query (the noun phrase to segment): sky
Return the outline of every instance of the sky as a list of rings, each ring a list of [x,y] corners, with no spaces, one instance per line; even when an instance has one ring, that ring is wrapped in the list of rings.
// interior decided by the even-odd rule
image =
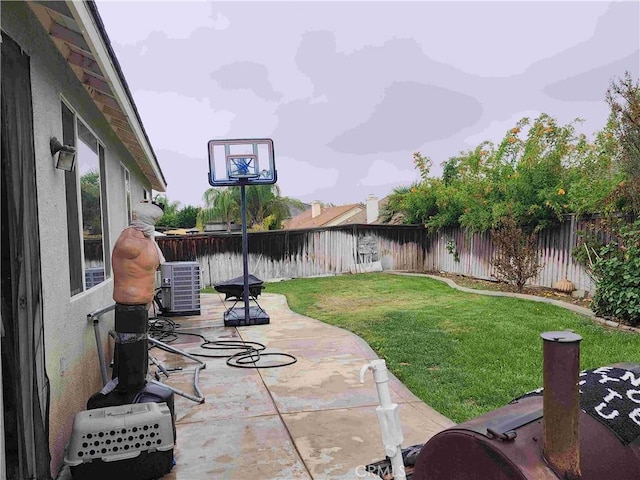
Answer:
[[[411,157],[416,151],[433,159],[432,176],[440,176],[444,161],[487,140],[497,142],[522,118],[549,114],[563,125],[581,117],[577,130],[590,136],[605,125],[609,110],[604,98],[611,81],[629,71],[636,80],[640,75],[640,4],[637,0],[599,1],[470,1],[354,2],[140,1],[99,0],[95,1],[168,185],[167,198],[185,205],[202,205],[202,193],[209,187],[208,140],[240,138],[273,138],[280,194],[307,202],[315,200],[336,205],[364,202],[371,193],[381,199],[399,186],[407,186],[420,179]]]

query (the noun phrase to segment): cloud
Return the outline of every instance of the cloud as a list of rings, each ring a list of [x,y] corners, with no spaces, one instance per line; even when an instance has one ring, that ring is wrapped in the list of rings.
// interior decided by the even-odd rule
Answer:
[[[453,1],[447,2],[423,2],[428,10],[435,10],[434,14],[428,13],[419,19],[425,32],[418,37],[425,49],[433,59],[449,64],[465,72],[489,78],[501,77],[506,78],[525,72],[531,64],[554,55],[558,52],[590,37],[593,33],[598,17],[606,7],[606,2],[585,0],[556,2],[552,1],[511,0],[495,1],[478,0],[470,2]],[[545,25],[543,34],[540,29],[540,25]],[[464,15],[459,14],[464,8]]]
[[[338,169],[334,168],[323,168],[312,165],[308,163],[284,156],[276,156],[276,167],[278,171],[278,184],[281,190],[282,195],[295,198],[309,195],[318,190],[335,186],[337,182],[339,173]]]
[[[418,180],[418,176],[416,170],[412,169],[401,169],[392,163],[385,161],[374,161],[367,171],[367,175],[358,182],[358,184],[366,186],[378,186],[401,183],[402,184],[406,184],[414,182]]]
[[[219,12],[217,12],[216,17],[216,18],[212,20],[212,25],[215,30],[220,30],[218,31],[226,30],[230,25],[230,20],[225,16]]]
[[[481,131],[465,138],[464,142],[470,146],[475,147],[485,141],[490,141],[496,144],[500,142],[506,134],[508,130],[514,127],[518,121],[527,116],[531,120],[537,118],[541,113],[541,112],[533,110],[528,110],[513,114],[508,119],[493,121]]]
[[[188,156],[206,159],[207,155],[207,142],[213,138],[226,136],[237,114],[223,110],[215,110],[210,104],[208,98],[202,101],[173,92],[161,92],[138,90],[133,93],[147,132],[154,148],[175,151],[179,151]]]
[[[604,97],[604,90],[609,84],[612,79],[611,72],[620,72],[619,77],[623,75],[625,71],[630,71],[636,78],[640,69],[640,50],[636,50],[636,52],[609,64],[598,68],[594,68],[589,70],[553,83],[546,86],[543,90],[547,95],[558,100],[575,102],[578,101],[589,101],[594,102],[601,101]]]
[[[568,91],[568,84],[562,84],[563,80],[578,76],[589,83],[580,85],[572,81],[572,86],[579,88],[578,96],[589,101],[602,100],[612,73],[620,76],[627,70],[638,72],[638,43],[640,39],[640,2],[618,1],[608,3],[593,2],[587,6],[595,5],[606,9],[599,18],[590,36],[568,48],[558,49],[556,53],[534,63],[527,69],[526,78],[536,78],[541,82],[540,87],[555,86],[556,91],[547,93],[561,97],[566,95],[575,96]],[[596,93],[587,93],[587,88],[595,89]],[[597,100],[593,100],[597,94],[601,95]],[[607,75],[604,69],[610,69]]]
[[[212,186],[208,183],[208,173],[209,169],[208,162],[203,156],[193,157],[187,156],[172,150],[160,150],[156,149],[155,152],[163,172],[168,182],[167,191],[164,193],[170,201],[179,201],[182,207],[187,205],[200,206],[204,205],[202,198],[205,191]]]
[[[223,88],[229,90],[234,90],[247,89],[253,92],[259,97],[266,100],[278,100],[282,98],[282,94],[275,91],[269,81],[267,68],[263,65],[251,62],[236,62],[236,63],[225,65],[213,72],[210,76]]]
[[[611,76],[621,76],[627,68],[637,78],[640,3],[624,1],[533,2],[529,1],[421,2],[307,2],[302,9],[297,2],[225,2],[137,3],[96,1],[156,151],[166,152],[168,160],[182,166],[166,175],[170,189],[183,181],[185,199],[193,194],[189,178],[206,181],[206,142],[213,138],[271,137],[275,140],[279,178],[285,195],[345,204],[363,200],[369,192],[384,197],[392,184],[376,186],[388,178],[410,183],[411,151],[420,151],[434,160],[432,174],[438,175],[442,161],[487,139],[496,142],[524,116],[534,118],[544,111],[564,124],[578,117],[586,119],[577,129],[589,134],[605,125],[608,109],[604,97]],[[176,92],[176,97],[154,92]],[[540,36],[540,24],[547,26]]]
[[[157,1],[149,2],[126,2],[126,14],[123,14],[123,6],[113,1],[101,1],[99,5],[99,12],[108,32],[118,29],[117,42],[122,45],[132,45],[144,40],[155,32],[161,32],[169,39],[185,39],[190,37],[192,33],[200,28],[211,28],[217,30],[224,30],[229,26],[230,22],[225,16],[218,12],[214,18],[211,3],[203,2],[170,1],[162,2]]]
[[[373,113],[366,122],[339,135],[328,146],[341,153],[362,154],[370,154],[414,149],[428,141],[443,139],[453,135],[462,129],[472,125],[481,117],[482,105],[473,97],[437,86],[421,84],[416,82],[395,82],[385,90],[383,99],[376,107]]]

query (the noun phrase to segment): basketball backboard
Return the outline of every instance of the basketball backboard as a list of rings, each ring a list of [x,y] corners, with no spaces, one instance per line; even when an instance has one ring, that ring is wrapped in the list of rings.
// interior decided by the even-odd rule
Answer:
[[[277,180],[277,175],[275,167],[274,149],[272,139],[252,139],[212,140],[208,142],[209,162],[209,183],[213,186],[233,186],[243,184],[247,185],[274,184]]]

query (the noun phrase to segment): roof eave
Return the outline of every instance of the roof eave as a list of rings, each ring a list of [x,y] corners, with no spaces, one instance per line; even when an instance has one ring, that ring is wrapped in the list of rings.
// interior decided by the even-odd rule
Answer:
[[[104,115],[114,132],[126,147],[154,190],[162,192],[166,190],[167,184],[141,120],[134,101],[93,0],[79,2],[66,0],[64,4],[69,9],[58,7],[53,3],[29,1],[29,5],[50,35],[51,39],[85,88],[98,108]],[[64,18],[69,28],[55,22],[54,18]]]
[[[149,179],[154,189],[158,191],[165,192],[167,184],[143,126],[142,122],[114,51],[112,47],[101,18],[93,0],[82,2],[67,0],[67,4],[76,19],[82,27],[85,39],[90,46],[103,73],[114,90],[115,96],[129,122],[153,172],[153,178]]]

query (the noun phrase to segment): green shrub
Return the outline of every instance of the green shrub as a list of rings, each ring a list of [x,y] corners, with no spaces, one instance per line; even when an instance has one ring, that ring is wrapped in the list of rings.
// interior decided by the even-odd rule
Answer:
[[[593,273],[597,280],[597,286],[592,305],[592,309],[597,315],[605,317],[612,317],[622,322],[635,326],[640,324],[640,220],[627,225],[620,230],[619,241],[610,243],[601,248],[597,259],[594,264]]]

